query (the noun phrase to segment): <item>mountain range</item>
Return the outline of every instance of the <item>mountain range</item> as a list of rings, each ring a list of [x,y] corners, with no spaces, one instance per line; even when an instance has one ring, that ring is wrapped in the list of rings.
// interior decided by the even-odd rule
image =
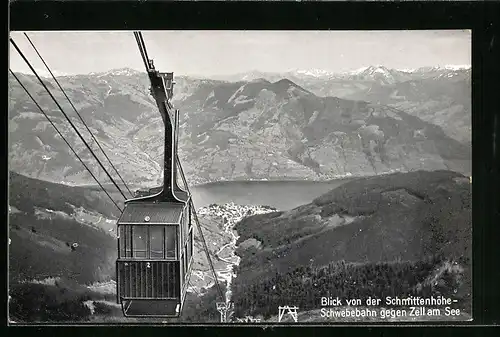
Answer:
[[[412,79],[433,77],[441,75],[445,75],[451,72],[470,71],[471,67],[468,65],[451,65],[422,67],[414,69],[399,69],[391,68],[381,65],[372,65],[353,70],[340,72],[334,72],[316,68],[306,69],[297,69],[284,72],[268,72],[255,70],[233,74],[223,75],[213,75],[208,77],[215,80],[222,80],[231,82],[242,81],[249,81],[260,78],[264,78],[271,81],[285,77],[298,79],[311,78],[327,80],[339,79],[350,80],[373,80],[377,78],[385,82],[391,81],[391,76],[394,82],[400,82]],[[192,76],[202,78],[202,76]]]
[[[246,80],[252,80],[262,78],[273,81],[286,77],[307,88],[319,96],[333,96],[347,99],[362,100],[389,105],[408,112],[434,124],[440,125],[449,136],[463,142],[470,142],[471,138],[470,118],[471,112],[471,67],[464,65],[452,65],[400,70],[379,66],[364,67],[353,71],[341,73],[333,73],[315,69],[291,71],[283,74],[259,72],[255,71],[219,78],[231,81]]]
[[[266,179],[301,179],[324,180],[345,176],[362,176],[420,169],[448,169],[469,175],[471,164],[470,68],[431,68],[408,72],[377,66],[346,74],[313,76],[306,72],[279,74],[258,73],[258,78],[237,75],[230,81],[222,79],[201,79],[180,76],[176,78],[174,105],[181,110],[180,156],[189,182],[193,184],[225,180]],[[153,100],[149,95],[147,75],[131,69],[117,69],[103,73],[58,77],[60,83],[126,182],[131,185],[159,185],[161,177],[163,126]],[[70,184],[93,184],[92,179],[12,77],[9,81],[9,165],[11,170],[33,177]],[[17,74],[29,90],[81,156],[90,164],[93,159],[50,98],[32,75]],[[82,124],[53,81],[47,78],[46,83],[84,137],[89,140],[98,157],[103,158]],[[104,172],[92,163],[96,175],[106,181]]]

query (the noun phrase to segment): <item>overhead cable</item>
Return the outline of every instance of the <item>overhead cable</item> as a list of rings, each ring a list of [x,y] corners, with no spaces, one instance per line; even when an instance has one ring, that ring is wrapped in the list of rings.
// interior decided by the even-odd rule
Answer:
[[[120,179],[121,181],[132,197],[134,196],[130,190],[122,177],[116,168],[113,164],[108,156],[97,140],[88,126],[72,102],[59,82],[37,49],[32,41],[26,33],[23,33],[44,65],[61,91],[64,95],[75,112],[91,136],[94,141],[102,152]]]
[[[106,190],[99,181],[89,168],[66,139],[41,107],[34,97],[30,94],[28,90],[12,70],[9,69],[10,72],[27,94],[40,111],[45,117],[56,131],[62,139],[75,155],[99,186],[110,199],[120,212],[122,212],[122,210]]]
[[[47,92],[57,106],[61,111],[69,123],[82,141],[111,181],[126,201],[127,198],[116,182],[103,165],[92,149],[73,123],[46,85],[40,77],[29,61],[22,52],[12,38],[10,38],[10,41],[24,61],[37,78],[38,80]]]

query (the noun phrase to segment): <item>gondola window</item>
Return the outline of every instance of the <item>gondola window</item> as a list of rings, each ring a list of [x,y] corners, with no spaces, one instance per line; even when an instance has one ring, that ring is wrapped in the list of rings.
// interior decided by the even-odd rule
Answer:
[[[149,230],[150,230],[150,258],[153,259],[163,259],[164,257],[164,242],[165,244],[164,236],[165,228],[162,226],[151,226]]]
[[[176,240],[177,234],[177,228],[174,226],[168,226],[164,229],[166,229],[166,258],[172,259],[176,259],[177,257],[177,244]]]
[[[147,254],[147,239],[148,235],[147,230],[149,229],[145,226],[135,226],[132,230],[133,242],[133,257],[136,258],[140,258],[144,259],[148,257]]]
[[[132,256],[131,233],[131,227],[129,226],[120,226],[119,237],[120,237],[119,242],[120,247],[119,253],[120,257],[125,258],[131,258]]]

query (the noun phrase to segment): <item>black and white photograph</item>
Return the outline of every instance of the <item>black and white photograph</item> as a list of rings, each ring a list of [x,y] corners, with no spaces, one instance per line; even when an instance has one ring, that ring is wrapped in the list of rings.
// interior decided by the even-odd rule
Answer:
[[[472,321],[472,195],[471,30],[289,31],[239,30],[149,30],[145,31],[21,31],[10,32],[8,95],[8,324],[70,324],[185,323],[266,324]]]

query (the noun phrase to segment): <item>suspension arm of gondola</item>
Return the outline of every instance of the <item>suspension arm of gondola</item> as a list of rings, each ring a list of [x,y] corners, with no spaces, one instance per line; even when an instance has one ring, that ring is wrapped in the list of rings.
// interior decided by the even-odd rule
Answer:
[[[71,150],[96,182],[117,208],[121,213],[122,210],[102,185],[93,173],[77,153],[62,134],[57,127],[48,116],[39,104],[20,80],[13,71],[9,69],[10,72],[26,93],[56,131],[61,138]]]
[[[54,75],[50,68],[45,61],[34,44],[25,32],[24,35],[42,62],[61,91],[83,124],[90,135],[112,167],[129,193],[133,198],[133,194],[116,168],[113,164],[108,156],[92,132],[83,118],[74,105],[57,79]]]
[[[40,77],[36,71],[19,48],[12,38],[10,38],[10,41],[16,50],[33,73],[57,106],[61,111],[69,123],[90,152],[96,160],[97,162],[117,189],[122,195],[125,200],[128,199],[123,192],[103,165],[89,145],[78,130],[66,113],[57,100]]]
[[[152,61],[148,58],[145,44],[141,32],[133,32],[142,58],[151,83],[151,92],[164,119],[164,114],[169,114],[173,107],[162,83],[154,83],[162,79],[161,78],[155,69]],[[205,252],[212,272],[214,276],[214,280],[220,297],[225,301],[225,297],[218,280],[217,274],[214,267],[203,233],[192,198],[190,198],[189,204],[202,240]],[[178,154],[175,154],[175,161],[179,168],[184,185],[186,188],[190,196],[191,194],[182,167],[179,160]]]

